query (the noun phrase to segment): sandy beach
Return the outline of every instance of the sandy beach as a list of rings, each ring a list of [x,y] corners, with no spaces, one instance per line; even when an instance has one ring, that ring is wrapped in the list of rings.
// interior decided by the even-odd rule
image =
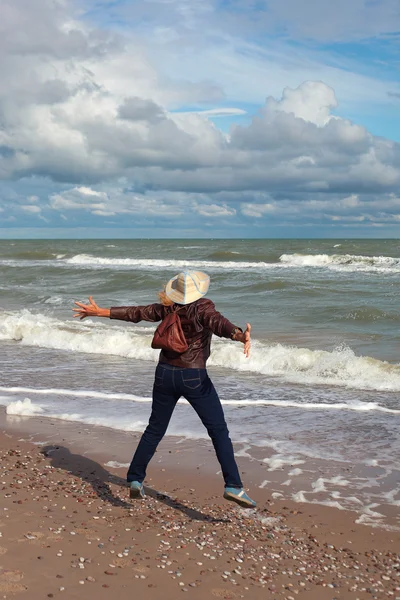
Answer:
[[[400,598],[400,532],[355,524],[355,513],[323,506],[279,501],[271,497],[268,487],[251,490],[258,503],[258,510],[242,510],[222,499],[222,482],[213,469],[207,468],[211,448],[199,450],[194,443],[183,451],[166,438],[150,466],[145,501],[129,501],[124,469],[111,461],[115,440],[107,442],[107,428],[82,429],[79,425],[35,418],[9,418],[2,412],[0,427],[1,478],[0,549],[0,593],[3,598],[19,595],[35,600],[41,598],[82,598],[89,594],[101,598],[127,598],[141,593],[145,598],[174,600],[184,593],[195,600],[204,598],[295,599],[315,600]],[[245,458],[238,458],[244,476],[249,466]],[[133,449],[136,442],[134,436],[129,437]]]

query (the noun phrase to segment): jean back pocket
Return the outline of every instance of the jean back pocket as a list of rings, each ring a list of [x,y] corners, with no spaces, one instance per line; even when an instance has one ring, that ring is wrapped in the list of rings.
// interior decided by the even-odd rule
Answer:
[[[200,387],[201,383],[200,369],[186,369],[182,371],[182,378],[183,384],[186,388],[191,389],[196,389]]]

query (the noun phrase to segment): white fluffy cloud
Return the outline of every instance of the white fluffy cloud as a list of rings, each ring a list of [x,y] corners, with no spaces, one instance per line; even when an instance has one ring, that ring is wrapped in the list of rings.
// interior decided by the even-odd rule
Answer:
[[[203,115],[190,112],[171,112],[174,106],[181,105],[190,97],[201,101],[203,94],[213,97],[212,85],[167,80],[159,74],[137,42],[122,39],[87,26],[73,14],[67,1],[39,0],[34,9],[27,0],[0,0],[3,14],[0,48],[3,58],[1,70],[0,107],[2,117],[0,135],[0,175],[3,179],[37,175],[75,184],[94,183],[123,176],[147,186],[184,191],[252,190],[285,188],[312,191],[326,191],[357,187],[388,190],[399,183],[399,144],[375,138],[362,127],[331,116],[337,100],[333,89],[322,82],[307,81],[295,89],[285,88],[281,99],[268,97],[264,106],[250,124],[235,127],[227,137]]]

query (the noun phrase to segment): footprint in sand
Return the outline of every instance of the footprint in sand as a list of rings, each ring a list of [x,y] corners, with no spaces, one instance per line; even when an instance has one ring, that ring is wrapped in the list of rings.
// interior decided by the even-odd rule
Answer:
[[[132,566],[132,562],[130,559],[126,558],[116,558],[113,560],[113,564],[117,567],[122,568],[126,567],[130,567]],[[139,571],[144,573],[149,571],[150,570],[146,567],[141,567],[139,568],[144,570],[143,571]],[[137,568],[133,566],[133,570],[137,570]]]
[[[146,574],[150,572],[150,568],[145,566],[140,565],[137,565],[133,566],[133,571],[134,571],[141,574]]]
[[[18,538],[18,542],[25,542],[29,541],[29,542],[34,544],[36,543],[44,537],[44,534],[41,532],[30,532],[26,534],[25,534],[23,538],[19,539]]]
[[[13,594],[25,591],[28,589],[25,585],[19,583],[24,576],[23,572],[16,570],[0,570],[0,592],[9,593]]]
[[[227,599],[232,599],[236,598],[237,595],[235,593],[228,589],[220,588],[215,588],[211,590],[212,595],[219,598]]]

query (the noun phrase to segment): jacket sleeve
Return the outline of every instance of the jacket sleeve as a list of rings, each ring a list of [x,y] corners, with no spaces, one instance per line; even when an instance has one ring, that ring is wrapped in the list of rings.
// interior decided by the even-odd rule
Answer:
[[[215,309],[215,305],[211,300],[207,300],[202,311],[199,314],[199,318],[200,322],[205,328],[210,330],[214,334],[220,337],[231,339],[233,334],[236,329],[242,331],[240,327],[238,327],[233,324],[219,312]]]
[[[115,307],[110,308],[110,319],[114,319],[128,321],[136,323],[143,321],[157,322],[163,320],[167,313],[167,307],[161,304],[151,304],[153,305],[141,306]]]

